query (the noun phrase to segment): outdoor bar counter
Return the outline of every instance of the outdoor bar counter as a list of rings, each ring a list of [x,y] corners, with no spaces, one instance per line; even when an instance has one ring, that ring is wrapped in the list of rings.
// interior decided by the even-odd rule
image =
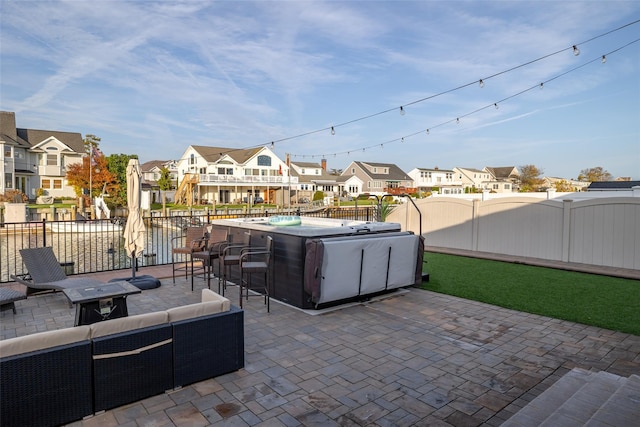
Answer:
[[[305,217],[301,217],[301,225],[285,226],[270,225],[268,217],[218,220],[211,221],[212,227],[227,229],[232,242],[243,242],[243,233],[251,232],[251,246],[265,246],[266,235],[273,237],[274,249],[271,297],[301,309],[315,309],[360,299],[398,288],[414,285],[421,272],[416,270],[422,267],[422,248],[419,237],[410,232],[402,232],[398,223],[369,222]],[[230,280],[235,283],[239,279],[237,268],[232,268]],[[263,278],[256,275],[252,280],[259,281]]]

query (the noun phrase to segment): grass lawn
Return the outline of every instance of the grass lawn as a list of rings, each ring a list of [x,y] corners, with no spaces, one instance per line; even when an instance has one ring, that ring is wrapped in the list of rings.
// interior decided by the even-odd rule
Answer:
[[[608,329],[640,335],[640,281],[496,261],[433,253],[425,253],[426,264],[423,271],[430,273],[430,281],[423,283],[422,288],[432,291],[487,303],[516,310],[591,325]]]

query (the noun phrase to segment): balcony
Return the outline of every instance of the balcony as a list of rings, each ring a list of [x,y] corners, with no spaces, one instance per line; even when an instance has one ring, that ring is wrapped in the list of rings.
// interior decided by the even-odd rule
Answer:
[[[277,186],[296,184],[298,183],[298,177],[278,176],[241,176],[209,174],[199,174],[199,186],[218,185],[279,185]]]

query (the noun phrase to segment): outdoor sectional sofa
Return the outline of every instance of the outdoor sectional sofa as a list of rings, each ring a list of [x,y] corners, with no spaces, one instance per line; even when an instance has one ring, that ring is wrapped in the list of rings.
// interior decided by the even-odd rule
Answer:
[[[229,300],[205,288],[202,292],[202,302],[162,311],[120,318],[82,326],[38,333],[0,341],[0,419],[3,427],[18,426],[53,426],[72,422],[101,411],[144,399],[181,386],[211,378],[240,369],[244,366],[244,318],[242,310],[230,304]]]

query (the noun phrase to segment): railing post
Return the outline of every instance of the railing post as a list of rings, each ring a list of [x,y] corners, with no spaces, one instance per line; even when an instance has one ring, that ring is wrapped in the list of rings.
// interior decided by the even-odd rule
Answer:
[[[47,246],[46,225],[46,218],[43,218],[42,223],[43,244],[43,248]]]

